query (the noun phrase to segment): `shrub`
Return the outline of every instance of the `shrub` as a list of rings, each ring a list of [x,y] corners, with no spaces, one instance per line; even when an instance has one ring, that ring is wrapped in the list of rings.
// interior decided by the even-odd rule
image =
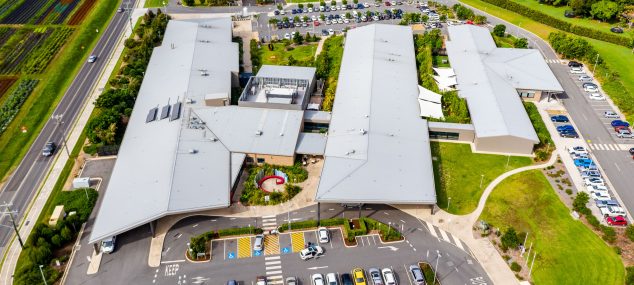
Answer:
[[[628,225],[625,231],[625,234],[627,238],[631,241],[634,241],[634,225]]]
[[[402,238],[402,234],[397,230],[395,228],[375,220],[370,218],[363,218],[364,221],[368,230],[379,230],[380,234],[383,238],[383,240],[388,241],[399,240]]]
[[[566,189],[565,188],[565,192],[569,195],[572,195],[573,193],[572,189],[568,189],[570,188]]]
[[[228,236],[239,235],[256,234],[260,234],[264,231],[260,228],[256,228],[251,226],[251,227],[232,228],[228,229],[222,229],[217,232],[218,237],[223,237]]]
[[[618,246],[614,246],[613,248],[615,252],[617,255],[621,255],[622,253],[622,249]]]
[[[627,267],[626,268],[626,277],[625,284],[630,285],[634,285],[634,266],[629,266]]]
[[[616,242],[617,237],[616,235],[616,231],[612,227],[601,225],[600,228],[603,234],[602,237],[605,241],[609,243],[613,243]]]
[[[573,209],[578,212],[584,212],[583,210],[587,208],[586,205],[589,201],[589,197],[590,198],[588,194],[584,192],[579,192],[573,201]]]
[[[513,227],[509,227],[506,232],[502,235],[501,239],[502,247],[505,250],[511,248],[509,249],[514,249],[518,247],[520,243],[519,239],[515,230]]]
[[[367,234],[367,229],[363,218],[358,220],[359,225],[359,229],[352,229],[351,227],[351,223],[352,219],[344,223],[344,226],[346,238],[349,242],[353,242],[354,241],[356,236],[365,235]]]
[[[521,271],[522,267],[516,262],[512,262],[510,266],[511,270],[515,272],[517,272]]]
[[[499,37],[504,37],[505,35],[506,26],[502,24],[499,24],[495,26],[493,30],[493,34]]]
[[[332,218],[330,219],[324,219],[320,220],[320,226],[336,226],[343,225],[346,221],[346,219],[342,218]]]
[[[290,229],[293,230],[304,229],[317,227],[318,225],[316,220],[307,220],[305,221],[291,222],[290,225]],[[282,232],[289,230],[289,224],[285,223],[278,228],[279,231]]]

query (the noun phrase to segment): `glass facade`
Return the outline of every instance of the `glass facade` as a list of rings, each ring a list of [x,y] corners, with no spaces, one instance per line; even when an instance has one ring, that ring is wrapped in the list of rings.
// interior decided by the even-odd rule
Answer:
[[[449,132],[443,132],[433,131],[429,131],[429,135],[430,139],[434,139],[451,140],[458,140],[459,138],[459,133]]]

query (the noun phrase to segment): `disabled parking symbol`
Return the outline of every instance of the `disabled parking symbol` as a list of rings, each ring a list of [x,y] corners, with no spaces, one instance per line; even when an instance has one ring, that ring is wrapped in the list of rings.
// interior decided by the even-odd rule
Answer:
[[[257,257],[262,255],[262,252],[260,250],[256,250],[255,252],[254,250],[254,256],[256,256]]]
[[[282,247],[282,253],[286,254],[290,252],[290,249],[288,247],[284,247],[283,249]]]
[[[236,256],[234,252],[229,252],[227,255],[228,258],[230,259],[234,259]]]

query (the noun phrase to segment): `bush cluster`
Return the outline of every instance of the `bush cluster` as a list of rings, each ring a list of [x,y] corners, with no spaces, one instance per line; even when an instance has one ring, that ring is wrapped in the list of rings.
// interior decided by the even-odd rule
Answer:
[[[325,111],[332,111],[339,73],[341,62],[343,55],[343,36],[335,36],[327,38],[323,45],[321,53],[317,57],[315,63],[316,69],[316,76],[319,78],[324,80],[323,92],[324,98],[322,104],[322,109]]]
[[[534,146],[535,160],[538,161],[544,161],[548,159],[555,148],[552,139],[548,130],[539,112],[534,104],[530,102],[524,102],[524,107],[533,126],[537,134],[539,141],[539,143]]]
[[[633,40],[626,37],[613,34],[598,30],[577,25],[557,18],[549,15],[541,11],[532,9],[516,2],[509,0],[482,0],[485,2],[511,11],[527,17],[543,24],[554,27],[561,30],[578,35],[612,43],[623,46],[629,47],[633,47]]]
[[[64,205],[64,209],[67,214],[71,212],[77,212],[73,215],[68,215],[62,220],[58,221],[57,225],[53,228],[44,222],[39,222],[33,229],[31,234],[26,241],[24,250],[21,254],[21,258],[25,258],[15,272],[15,284],[36,284],[41,281],[41,276],[39,270],[38,265],[44,265],[48,281],[51,283],[59,278],[59,272],[50,266],[49,266],[55,256],[52,254],[56,251],[63,248],[69,243],[73,242],[83,223],[86,222],[97,200],[97,191],[90,189],[77,189],[73,191],[67,191],[59,193],[55,198],[52,205]],[[49,218],[52,213],[52,209],[45,215]],[[86,192],[89,196],[86,200]]]
[[[384,241],[391,241],[398,240],[402,239],[402,234],[397,230],[395,228],[370,218],[363,218],[363,222],[364,221],[368,230],[378,230]]]
[[[259,47],[258,41],[255,39],[251,39],[250,44],[250,54],[252,66],[252,72],[253,74],[257,74],[258,70],[261,68],[262,64],[262,56],[263,52],[262,51]]]

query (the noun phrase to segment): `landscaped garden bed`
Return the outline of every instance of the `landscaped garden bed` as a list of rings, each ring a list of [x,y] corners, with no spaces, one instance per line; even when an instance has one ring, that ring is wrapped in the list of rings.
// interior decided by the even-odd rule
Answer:
[[[247,235],[263,234],[262,228],[248,227],[243,227],[241,228],[233,228],[217,230],[217,231],[212,230],[190,238],[189,248],[186,254],[189,259],[193,261],[206,261],[211,259],[211,243],[213,239],[242,236]]]
[[[244,187],[240,199],[241,203],[245,205],[276,205],[287,201],[291,199],[301,191],[301,187],[295,184],[305,181],[308,177],[308,172],[303,167],[299,161],[292,166],[276,166],[265,164],[257,166],[253,166],[248,169],[249,175],[243,185]],[[287,176],[287,180],[277,186],[275,190],[264,191],[260,183],[264,177],[275,176],[280,173]]]

